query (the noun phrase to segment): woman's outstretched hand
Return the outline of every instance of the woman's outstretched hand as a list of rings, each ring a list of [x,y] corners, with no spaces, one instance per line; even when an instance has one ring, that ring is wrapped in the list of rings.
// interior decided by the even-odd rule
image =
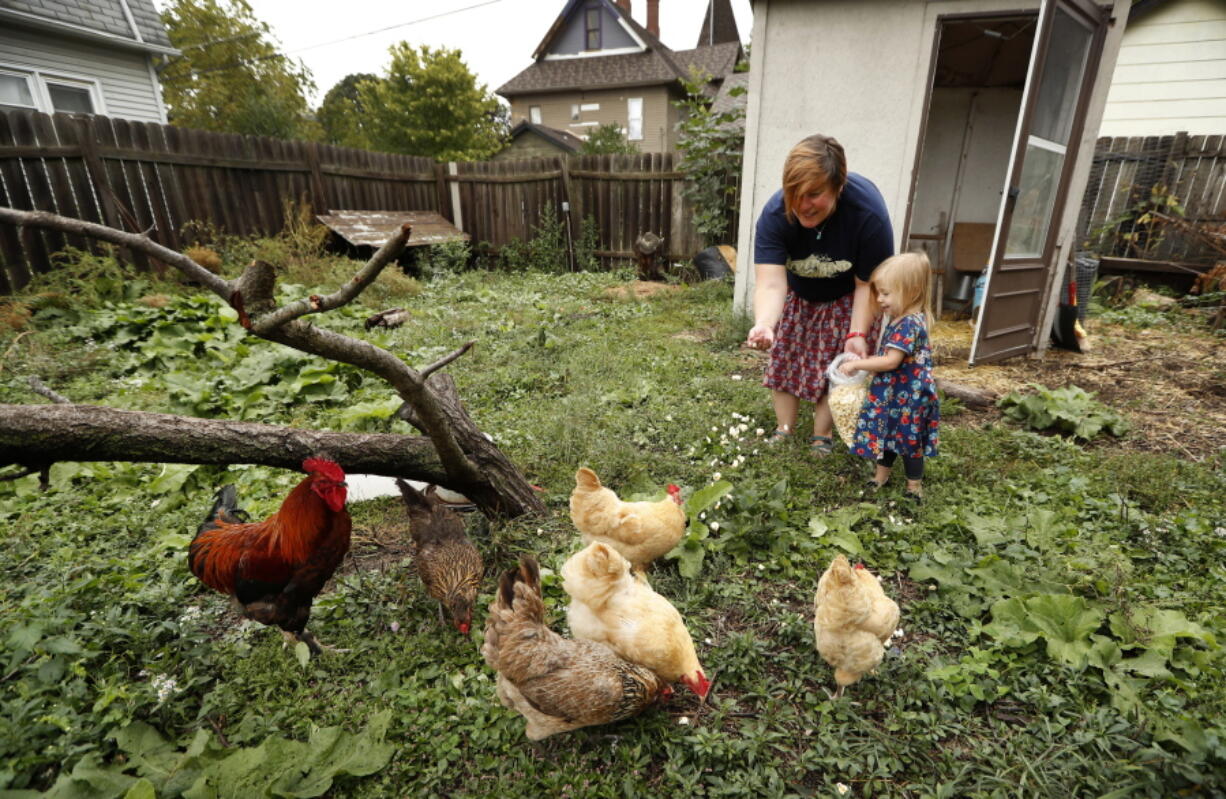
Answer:
[[[746,343],[749,347],[760,350],[769,349],[773,343],[775,338],[774,331],[771,326],[755,324],[750,330],[747,337]]]
[[[853,353],[859,358],[867,358],[869,353],[867,340],[862,336],[857,336],[847,340],[844,348],[844,352]]]

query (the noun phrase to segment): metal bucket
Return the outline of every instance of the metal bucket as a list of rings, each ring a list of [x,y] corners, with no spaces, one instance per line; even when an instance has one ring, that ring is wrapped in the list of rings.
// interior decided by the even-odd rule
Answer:
[[[966,302],[971,298],[976,277],[974,273],[959,273],[958,281],[954,286],[953,290],[950,295],[950,299],[959,302]]]

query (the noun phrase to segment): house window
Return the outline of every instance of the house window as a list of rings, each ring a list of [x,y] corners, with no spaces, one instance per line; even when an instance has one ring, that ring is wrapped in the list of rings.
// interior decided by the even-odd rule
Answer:
[[[580,116],[580,108],[579,104],[571,104],[571,120],[575,121],[579,120]]]
[[[0,106],[33,109],[37,106],[28,76],[9,73],[0,73]]]
[[[533,124],[542,124],[541,107],[539,106],[530,106],[529,111],[529,121]]]
[[[57,112],[93,114],[106,112],[102,104],[100,89],[95,81],[47,74],[35,70],[24,70],[0,67],[0,107],[30,109],[50,113]]]
[[[601,39],[600,35],[601,11],[600,7],[590,7],[585,10],[586,50],[596,50],[600,49]]]
[[[632,97],[628,99],[628,124],[627,139],[631,141],[643,140],[643,98],[639,97]]]
[[[48,80],[46,84],[49,97],[53,110],[58,112],[94,114],[95,110],[90,86]]]

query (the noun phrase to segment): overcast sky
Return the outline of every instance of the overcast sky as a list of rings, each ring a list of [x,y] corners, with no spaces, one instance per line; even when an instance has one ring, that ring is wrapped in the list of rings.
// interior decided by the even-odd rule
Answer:
[[[400,2],[373,0],[248,0],[257,18],[268,24],[287,54],[304,62],[314,77],[317,93],[308,99],[316,106],[327,90],[347,74],[361,72],[382,74],[389,62],[388,47],[400,41],[459,49],[470,70],[492,92],[530,64],[532,53],[564,6],[566,0],[440,0]],[[709,0],[660,0],[660,37],[665,45],[678,50],[694,48]],[[750,0],[730,0],[743,43],[748,42],[752,26]],[[641,24],[646,25],[646,0],[632,0],[632,16]],[[166,0],[154,0],[160,9]]]

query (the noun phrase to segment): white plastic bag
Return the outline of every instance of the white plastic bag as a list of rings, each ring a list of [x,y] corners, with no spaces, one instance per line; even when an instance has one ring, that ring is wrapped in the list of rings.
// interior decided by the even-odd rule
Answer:
[[[834,425],[840,437],[849,447],[852,443],[857,423],[866,398],[872,374],[864,370],[860,370],[849,376],[839,371],[840,365],[849,360],[858,360],[860,356],[850,353],[841,353],[834,358],[827,370],[827,375],[830,385],[828,396],[828,402],[834,421]]]

